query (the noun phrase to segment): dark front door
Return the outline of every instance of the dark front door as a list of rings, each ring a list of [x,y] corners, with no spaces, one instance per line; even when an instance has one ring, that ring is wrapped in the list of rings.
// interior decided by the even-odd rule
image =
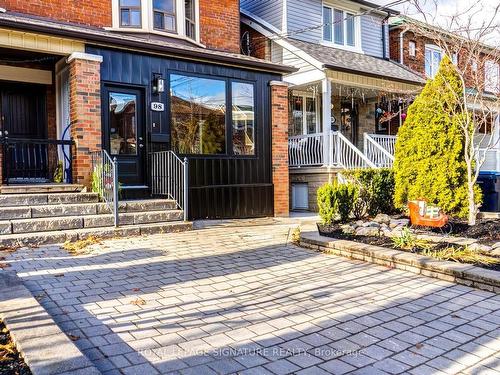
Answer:
[[[45,139],[47,132],[46,97],[46,87],[42,85],[15,83],[0,83],[0,139],[4,154],[3,161],[3,176],[5,182],[32,182],[36,181],[45,182],[48,174],[48,154],[47,145],[36,144],[36,140]]]
[[[118,162],[119,182],[125,185],[144,185],[145,153],[145,125],[143,101],[143,93],[140,89],[107,86],[104,91],[106,105],[104,135],[105,146],[112,158],[116,157]]]

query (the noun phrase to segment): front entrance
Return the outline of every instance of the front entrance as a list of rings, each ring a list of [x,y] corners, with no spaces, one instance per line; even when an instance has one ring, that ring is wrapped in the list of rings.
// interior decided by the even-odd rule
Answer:
[[[49,153],[48,146],[39,141],[47,138],[46,86],[45,85],[1,82],[0,87],[0,139],[3,153],[2,174],[4,182],[46,182],[49,176]]]
[[[110,154],[112,158],[116,157],[118,162],[119,182],[126,186],[131,185],[139,186],[145,184],[145,163],[146,159],[145,134],[144,95],[142,90],[134,88],[127,88],[119,86],[105,86],[104,93],[105,108],[107,109],[104,113],[104,147]]]

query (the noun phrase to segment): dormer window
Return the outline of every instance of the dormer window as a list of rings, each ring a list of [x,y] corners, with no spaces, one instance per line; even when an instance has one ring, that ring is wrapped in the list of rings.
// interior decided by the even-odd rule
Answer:
[[[356,48],[359,44],[358,30],[359,26],[359,18],[352,12],[324,5],[323,8],[323,40],[328,43],[332,43],[338,46],[343,46],[351,49]]]
[[[153,0],[153,16],[154,28],[156,29],[168,31],[176,31],[176,19],[175,4],[175,0]]]
[[[141,27],[141,0],[120,0],[119,7],[120,5],[120,27]]]
[[[163,34],[178,38],[184,38],[199,42],[199,28],[198,19],[199,7],[198,0],[112,0],[113,4],[113,30],[118,30],[122,29],[128,32],[144,32],[158,34]]]

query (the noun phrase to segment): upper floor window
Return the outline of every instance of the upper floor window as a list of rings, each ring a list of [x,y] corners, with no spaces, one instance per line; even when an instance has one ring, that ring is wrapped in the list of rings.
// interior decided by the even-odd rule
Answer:
[[[112,0],[113,4],[113,28],[126,28],[130,31],[143,31],[155,33],[168,33],[173,36],[185,37],[199,42],[199,24],[198,15],[199,9],[198,0]]]
[[[176,31],[176,17],[175,0],[153,0],[153,21],[155,29],[170,31]]]
[[[358,20],[354,13],[343,10],[332,8],[328,6],[323,6],[323,41],[332,42],[337,45],[351,47],[356,47],[358,43],[357,36]]]
[[[485,74],[485,91],[493,93],[500,93],[500,67],[498,63],[486,59],[484,66]]]
[[[120,25],[122,27],[141,27],[141,0],[119,0]]]
[[[425,72],[428,77],[432,78],[436,75],[439,68],[439,65],[443,56],[443,52],[439,47],[430,45],[425,45]]]
[[[416,45],[415,41],[409,41],[408,46],[408,52],[410,57],[415,57],[416,55]]]

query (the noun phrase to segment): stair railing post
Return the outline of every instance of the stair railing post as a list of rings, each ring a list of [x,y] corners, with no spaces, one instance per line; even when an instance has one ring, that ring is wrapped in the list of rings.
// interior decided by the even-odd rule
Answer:
[[[118,183],[118,164],[117,159],[115,156],[113,159],[113,204],[114,222],[114,226],[117,227],[119,226],[119,221],[118,208],[119,204],[118,199],[118,192],[119,188]]]
[[[189,165],[187,156],[184,159],[184,171],[183,169],[184,174],[183,178],[184,180],[184,184],[183,199],[184,221],[188,221],[188,208],[189,204],[188,199],[189,192],[188,191],[188,176],[189,178],[188,169],[188,165]]]

